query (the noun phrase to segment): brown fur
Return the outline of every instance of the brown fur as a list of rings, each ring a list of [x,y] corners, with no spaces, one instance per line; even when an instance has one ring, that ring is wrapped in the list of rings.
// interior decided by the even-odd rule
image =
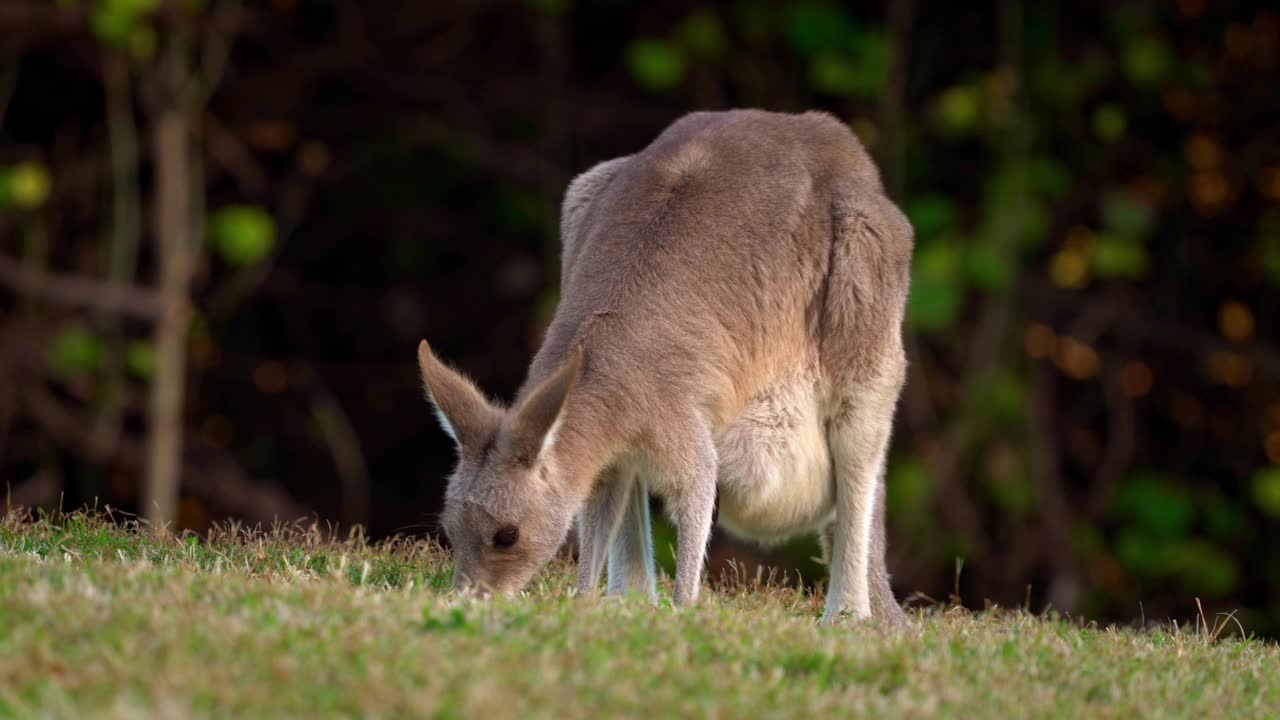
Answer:
[[[876,168],[845,125],[824,114],[789,115],[746,110],[685,115],[639,153],[599,164],[570,183],[563,206],[561,302],[510,413],[497,408],[421,346],[423,380],[461,445],[459,465],[449,485],[444,523],[457,554],[456,585],[518,590],[552,556],[577,516],[582,542],[580,590],[592,591],[609,551],[610,590],[653,592],[646,492],[662,495],[678,529],[676,604],[695,601],[718,487],[722,521],[732,532],[764,541],[820,530],[833,568],[826,619],[848,612],[900,621],[884,568],[883,467],[895,406],[906,371],[901,332],[912,248],[911,227],[883,191]],[[520,541],[509,550],[494,550],[490,536],[505,523],[520,527]]]

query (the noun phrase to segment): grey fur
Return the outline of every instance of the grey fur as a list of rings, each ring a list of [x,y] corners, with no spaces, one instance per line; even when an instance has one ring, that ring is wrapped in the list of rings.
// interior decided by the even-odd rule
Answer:
[[[820,533],[832,567],[825,621],[849,614],[895,623],[903,619],[884,568],[884,461],[906,366],[901,335],[912,251],[912,228],[885,195],[875,166],[848,128],[825,113],[792,115],[743,110],[685,115],[639,153],[596,165],[570,183],[563,206],[561,302],[511,411],[496,407],[421,344],[419,355],[424,383],[461,446],[459,464],[448,486],[444,525],[455,549],[455,586],[510,592],[521,589],[562,543],[575,517],[581,530],[580,591],[593,592],[608,557],[610,593],[630,589],[652,594],[652,553],[645,488],[663,498],[678,531],[675,604],[696,602],[715,500],[720,495],[721,524],[736,535],[772,543],[800,533]],[[520,528],[520,541],[510,549],[492,548],[492,533],[508,524]]]

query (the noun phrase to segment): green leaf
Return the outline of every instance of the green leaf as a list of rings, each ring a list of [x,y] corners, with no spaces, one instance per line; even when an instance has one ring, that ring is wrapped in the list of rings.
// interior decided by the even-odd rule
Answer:
[[[677,31],[678,38],[691,55],[710,60],[717,60],[723,57],[728,47],[725,31],[718,15],[711,9],[704,6],[693,10],[680,25]]]
[[[1053,59],[1038,64],[1035,69],[1035,76],[1030,84],[1031,89],[1048,94],[1063,109],[1073,109],[1112,80],[1116,64],[1102,53],[1087,53],[1076,62],[1065,63],[1051,53],[1044,56]]]
[[[1186,535],[1195,516],[1196,504],[1188,490],[1170,479],[1153,473],[1144,473],[1130,477],[1117,494],[1114,503],[1115,510],[1136,528],[1156,538],[1178,538]]]
[[[1027,202],[1020,204],[1019,209],[1021,214],[1019,218],[1021,231],[1018,236],[1021,246],[1028,247],[1041,247],[1048,235],[1052,220],[1049,209],[1046,203],[1034,198],[1028,198]]]
[[[777,25],[776,16],[767,0],[739,0],[735,5],[733,13],[736,27],[739,35],[750,44],[759,44],[768,42]]]
[[[117,6],[122,11],[137,14],[143,14],[154,11],[159,7],[161,0],[105,0],[105,4]]]
[[[945,239],[926,244],[918,250],[915,259],[915,270],[914,277],[923,280],[941,280],[951,282],[955,282],[958,278],[961,262],[961,252],[955,243]]]
[[[1259,509],[1265,513],[1274,517],[1280,517],[1280,466],[1272,466],[1259,470],[1254,476],[1252,482],[1254,499]]]
[[[1127,129],[1127,115],[1122,107],[1112,104],[1107,104],[1099,107],[1095,112],[1093,118],[1093,128],[1098,138],[1107,143],[1113,143],[1123,138]]]
[[[1106,193],[1102,200],[1101,214],[1104,228],[1120,235],[1135,237],[1145,236],[1155,222],[1153,209],[1141,198],[1129,192],[1112,191]]]
[[[983,448],[984,455],[980,477],[989,497],[999,508],[1015,517],[1024,516],[1032,511],[1036,504],[1037,490],[1027,471],[1025,458],[1016,447],[999,439],[995,439]]]
[[[863,84],[862,69],[842,54],[835,52],[827,52],[815,58],[809,68],[809,82],[817,91],[836,96],[850,96],[856,94]]]
[[[118,47],[126,46],[138,15],[124,3],[116,2],[102,2],[95,7],[90,17],[90,26],[94,34],[101,42]]]
[[[254,264],[266,258],[274,248],[276,237],[275,223],[271,215],[259,207],[243,205],[234,205],[219,210],[212,215],[209,235],[214,247],[227,263],[241,267]]]
[[[1170,53],[1164,42],[1156,37],[1145,36],[1136,38],[1125,50],[1124,65],[1127,76],[1136,85],[1147,87],[1155,86],[1165,75],[1170,63]]]
[[[920,330],[930,332],[943,330],[953,325],[958,318],[962,304],[961,293],[954,283],[948,283],[931,280],[913,282],[906,310],[906,320],[909,325]]]
[[[963,289],[960,283],[961,256],[956,247],[950,242],[939,241],[926,245],[917,252],[913,272],[912,285],[906,311],[906,320],[912,326],[924,331],[938,331],[951,326],[959,316],[963,302]]]
[[[883,87],[888,68],[889,52],[887,41],[881,34],[864,33],[853,36],[857,39],[850,44],[847,52],[832,50],[822,52],[815,57],[810,65],[809,78],[811,85],[820,92],[836,96],[858,96],[870,98],[879,94]]]
[[[891,50],[887,36],[880,32],[869,31],[856,34],[851,50],[854,61],[861,70],[858,83],[854,88],[854,93],[868,99],[875,98],[883,91],[889,70],[891,55]]]
[[[128,38],[128,50],[133,57],[140,60],[148,59],[154,55],[158,42],[155,30],[149,25],[140,23],[134,26]]]
[[[1047,202],[1036,189],[1036,169],[1033,163],[1013,162],[1000,167],[984,181],[983,222],[976,236],[996,248],[1039,247],[1047,235],[1051,220]],[[1040,172],[1053,172],[1042,167]]]
[[[1147,270],[1148,258],[1145,248],[1135,241],[1126,240],[1109,235],[1102,235],[1092,244],[1089,250],[1090,265],[1096,274],[1102,277],[1112,277],[1133,278],[1141,276]]]
[[[955,135],[966,134],[976,129],[980,111],[979,94],[974,87],[967,85],[955,85],[946,90],[935,100],[934,111],[935,121],[944,132]]]
[[[1179,562],[1176,556],[1176,547],[1171,543],[1151,536],[1136,528],[1127,527],[1120,530],[1115,541],[1115,553],[1119,562],[1128,569],[1140,575],[1151,577],[1168,576],[1177,572]]]
[[[1232,557],[1210,541],[1200,538],[1161,538],[1149,535],[1135,528],[1123,528],[1116,538],[1116,555],[1121,564],[1138,574],[1150,577],[1177,577],[1187,593],[1203,597],[1221,597],[1231,592],[1238,585],[1239,567]]]
[[[1034,509],[1037,497],[1036,489],[1025,474],[1019,473],[1006,476],[987,476],[985,485],[989,495],[996,505],[1001,509],[1016,517],[1024,517]]]
[[[0,180],[4,187],[2,194],[8,202],[22,209],[34,209],[43,205],[50,193],[52,182],[47,170],[41,164],[33,162],[23,162],[9,168]]]
[[[125,349],[124,365],[127,372],[138,379],[148,379],[152,376],[154,368],[154,346],[150,341],[136,340],[128,343]]]
[[[893,464],[886,480],[886,509],[894,519],[909,524],[920,523],[924,518],[930,490],[927,470],[922,462],[914,458],[905,458]]]
[[[931,194],[908,200],[905,211],[913,226],[918,243],[932,240],[952,228],[955,221],[955,203],[948,197],[938,194]]]
[[[1222,597],[1234,590],[1238,582],[1238,565],[1231,555],[1209,541],[1197,537],[1178,544],[1177,553],[1181,583],[1188,593],[1205,597]]]
[[[1105,549],[1105,543],[1102,533],[1092,524],[1082,522],[1074,525],[1072,529],[1072,546],[1076,553],[1083,557],[1092,557]]]
[[[1068,191],[1071,187],[1071,177],[1069,171],[1061,164],[1048,157],[1038,156],[1028,160],[1027,167],[1028,180],[1033,188],[1038,192],[1051,196],[1058,196]]]
[[[802,56],[809,57],[845,46],[852,35],[853,25],[843,8],[835,5],[823,3],[803,3],[790,6],[787,14],[785,30],[785,37],[792,50]]]
[[[686,69],[686,61],[681,49],[667,42],[656,39],[639,39],[631,43],[625,52],[625,62],[632,76],[639,85],[649,91],[658,92],[672,89],[682,83]]]
[[[999,251],[986,243],[976,245],[969,250],[965,257],[966,274],[975,287],[985,290],[1003,289],[1009,287],[1015,272],[1014,264],[1008,253]]]
[[[1000,372],[982,384],[978,390],[979,404],[983,412],[997,422],[1011,424],[1016,424],[1024,421],[1025,417],[1026,393],[1022,379],[1010,369]]]
[[[57,374],[67,376],[93,371],[100,367],[103,359],[104,349],[101,340],[91,331],[82,325],[77,324],[66,327],[57,335],[48,351],[47,360],[51,369]]]
[[[1220,491],[1215,490],[1205,495],[1200,503],[1208,530],[1213,537],[1220,540],[1233,540],[1243,537],[1247,537],[1252,533],[1249,520],[1246,516],[1240,498],[1231,497]]]

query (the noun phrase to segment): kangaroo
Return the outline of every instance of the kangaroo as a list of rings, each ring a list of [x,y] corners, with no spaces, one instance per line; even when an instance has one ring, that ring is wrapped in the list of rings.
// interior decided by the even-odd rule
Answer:
[[[424,340],[418,358],[426,395],[459,450],[456,468],[448,483],[441,523],[454,549],[454,589],[516,593],[555,555],[576,518],[580,542],[578,590],[594,593],[607,563],[609,593],[640,592],[656,598],[648,496],[659,495],[678,533],[673,600],[677,607],[696,602],[717,499],[719,525],[737,537],[772,544],[806,532],[819,534],[830,571],[824,623],[846,614],[898,623],[904,619],[885,570],[883,467],[907,363],[901,335],[913,245],[911,224],[885,194],[877,168],[851,130],[830,115],[735,111],[693,113],[680,118],[640,152],[596,165],[570,182],[563,201],[561,299],[522,387],[509,409],[489,401],[469,380],[437,358]]]

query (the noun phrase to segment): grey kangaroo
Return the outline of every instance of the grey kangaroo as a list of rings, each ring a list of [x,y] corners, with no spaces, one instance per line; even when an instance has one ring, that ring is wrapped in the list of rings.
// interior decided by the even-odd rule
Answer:
[[[572,181],[561,206],[562,268],[560,303],[512,406],[497,406],[421,342],[418,360],[428,398],[459,449],[457,466],[448,483],[442,523],[455,557],[454,589],[516,593],[554,556],[577,519],[580,542],[578,591],[595,592],[607,561],[609,593],[640,592],[656,598],[648,493],[661,497],[678,533],[673,601],[679,606],[696,602],[717,498],[720,524],[735,536],[770,544],[804,533],[818,533],[830,570],[824,622],[845,614],[897,624],[905,618],[892,593],[885,567],[884,472],[893,419],[907,367],[901,333],[913,245],[912,227],[884,192],[875,164],[847,126],[828,115],[735,110],[684,115],[639,153],[598,164]]]

